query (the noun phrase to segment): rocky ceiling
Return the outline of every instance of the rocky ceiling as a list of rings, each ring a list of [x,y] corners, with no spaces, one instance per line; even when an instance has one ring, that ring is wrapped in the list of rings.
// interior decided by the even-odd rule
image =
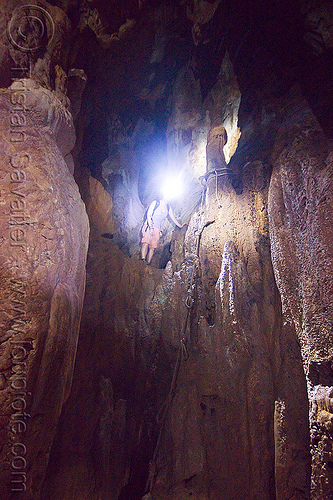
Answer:
[[[333,301],[332,208],[333,72],[333,6],[329,0],[268,1],[214,0],[33,0],[9,0],[0,4],[0,153],[1,157],[0,218],[0,322],[2,326],[0,349],[0,497],[6,500],[165,500],[274,500],[330,500],[333,496]],[[174,210],[183,227],[177,230],[168,222],[150,267],[140,260],[140,229],[147,204],[158,195],[161,176],[168,171],[180,173],[185,181],[183,197],[174,202]]]

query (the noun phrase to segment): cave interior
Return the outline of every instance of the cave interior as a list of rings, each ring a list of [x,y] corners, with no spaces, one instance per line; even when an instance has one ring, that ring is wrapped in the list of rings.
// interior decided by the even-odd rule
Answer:
[[[333,105],[333,3],[328,0],[89,0],[11,0],[0,6],[0,75],[1,233],[1,321],[5,328],[0,347],[1,456],[0,495],[4,500],[302,500],[329,500],[333,498]],[[167,218],[150,265],[141,260],[141,230],[149,203],[161,197],[161,186],[167,176],[173,176],[171,204],[180,228]]]

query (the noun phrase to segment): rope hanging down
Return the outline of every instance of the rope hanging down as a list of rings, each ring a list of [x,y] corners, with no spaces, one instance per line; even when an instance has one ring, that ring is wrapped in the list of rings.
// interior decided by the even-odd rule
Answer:
[[[188,357],[187,342],[189,338],[187,334],[187,329],[191,310],[194,304],[194,299],[195,281],[196,275],[200,266],[199,251],[201,235],[203,228],[200,223],[200,231],[196,231],[197,238],[195,252],[195,260],[193,264],[193,268],[190,283],[185,301],[185,305],[187,309],[185,320],[180,339],[177,356],[169,392],[163,405],[156,416],[157,423],[160,427],[157,441],[152,459],[149,465],[149,474],[145,489],[147,493],[142,500],[152,500],[151,492],[155,483],[156,475],[156,462],[161,440],[165,421],[174,396],[180,367],[183,361],[187,361]],[[200,210],[200,221],[203,214],[203,207],[206,190],[206,185],[201,195]]]
[[[183,361],[187,361],[188,357],[187,343],[188,341],[187,329],[190,316],[190,313],[194,303],[193,293],[195,288],[195,283],[194,283],[196,272],[197,263],[194,263],[193,268],[190,285],[188,289],[188,293],[185,300],[185,304],[187,309],[186,316],[180,339],[177,356],[169,392],[163,405],[156,416],[157,423],[160,427],[157,441],[153,456],[149,466],[149,474],[147,483],[145,488],[149,495],[153,488],[156,476],[156,460],[160,445],[164,424],[172,402],[175,392],[180,367]]]
[[[232,169],[228,167],[223,168],[211,170],[207,172],[203,176],[199,177],[199,179],[204,186],[206,186],[208,181],[211,176],[217,176],[215,177],[226,176],[233,177],[233,173]]]
[[[224,167],[222,168],[213,170],[206,172],[206,174],[200,177],[201,183],[206,187],[208,182],[213,175],[215,178],[215,195],[218,208],[222,208],[222,204],[219,199],[218,194],[218,177],[228,176],[231,180],[233,177],[233,170],[228,167]]]

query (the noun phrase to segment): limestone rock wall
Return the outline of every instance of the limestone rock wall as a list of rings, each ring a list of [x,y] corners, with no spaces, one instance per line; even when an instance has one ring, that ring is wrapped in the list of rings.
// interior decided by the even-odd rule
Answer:
[[[1,383],[0,498],[7,499],[19,496],[23,499],[38,498],[43,481],[57,424],[64,404],[70,392],[85,285],[85,269],[89,232],[87,215],[78,188],[68,167],[75,140],[75,133],[69,100],[66,94],[66,65],[63,45],[70,27],[69,20],[64,11],[45,2],[26,6],[26,2],[7,2],[1,9],[1,85],[0,94],[1,216],[0,270],[1,278],[0,306],[1,324],[0,376]]]
[[[6,499],[14,495],[13,485],[26,490],[20,498],[50,500],[213,499],[329,499],[332,495],[332,297],[331,207],[332,113],[331,106],[331,6],[327,1],[266,3],[254,1],[122,2],[42,2],[22,10],[23,2],[8,2],[0,19],[1,101],[1,222],[0,257],[2,287],[0,293],[2,332],[0,354],[1,441],[0,496]],[[180,230],[168,226],[150,267],[139,260],[139,233],[145,204],[158,194],[158,174],[168,167],[185,172],[186,190],[183,201],[175,204],[176,216],[187,225]],[[45,24],[42,40],[24,24],[24,38],[19,28],[22,11],[35,16],[31,28]],[[88,223],[80,192],[85,203],[91,229],[85,281]],[[12,64],[24,70],[12,86]],[[214,171],[228,165],[228,174]],[[309,484],[312,453],[312,492]]]
[[[294,329],[284,318],[270,260],[267,211],[267,172],[263,164],[255,164],[244,173],[244,191],[238,195],[228,180],[219,180],[218,193],[222,202],[216,205],[214,179],[209,184],[205,202],[193,216],[188,229],[176,232],[173,241],[173,258],[165,269],[150,268],[119,251],[114,241],[97,238],[91,241],[88,263],[87,288],[73,388],[60,422],[42,497],[98,499],[101,493],[112,498],[134,498],[144,493],[150,470],[153,478],[151,492],[153,498],[244,498],[309,498],[310,456],[309,452],[307,396],[300,351]],[[168,397],[182,336],[185,344],[176,383]],[[184,332],[187,309],[185,303],[190,288],[194,303]],[[162,420],[163,408],[167,400],[167,409]]]
[[[41,498],[132,498],[181,499],[310,498],[310,459],[313,452],[312,498],[330,496],[331,404],[329,321],[330,286],[321,268],[329,269],[329,198],[322,195],[325,188],[331,189],[329,165],[331,110],[324,104],[331,93],[325,82],[329,74],[329,9],[324,1],[318,8],[309,2],[270,4],[266,2],[216,2],[159,3],[149,12],[141,2],[139,17],[118,47],[95,63],[102,79],[90,86],[83,109],[83,162],[112,195],[115,219],[114,240],[101,239],[99,230],[92,231],[88,261],[87,290],[73,388],[59,423]],[[150,269],[138,260],[139,221],[145,201],[157,191],[152,178],[156,173],[160,152],[186,172],[187,194],[175,211],[189,225],[181,231],[168,229]],[[205,192],[199,180],[207,167],[207,155],[232,171],[231,178],[210,175]],[[310,26],[325,38],[318,53],[308,53],[314,37],[303,37]],[[162,246],[169,247],[167,258],[161,259]],[[323,99],[316,99],[319,87],[325,90]],[[107,17],[105,7],[99,5],[101,17]],[[186,322],[188,304],[194,300]],[[101,54],[90,40],[94,54]],[[102,34],[93,28],[99,42]]]
[[[47,464],[51,444],[62,407],[70,391],[85,283],[85,264],[87,248],[88,226],[84,206],[73,178],[64,160],[74,143],[74,132],[71,115],[52,92],[41,87],[32,80],[22,79],[0,93],[1,103],[1,164],[2,168],[1,215],[2,236],[1,241],[1,319],[2,327],[1,360],[2,449],[1,492],[3,498],[9,498],[10,492],[25,485],[27,489],[26,498],[31,498],[39,490]],[[11,118],[19,102],[23,106],[20,117],[24,117],[24,125],[17,131]],[[67,141],[59,140],[64,133]],[[17,484],[14,480],[17,472],[25,475],[17,475]]]
[[[176,390],[166,420],[157,462],[157,476],[152,495],[157,498],[272,498],[309,497],[309,459],[307,429],[307,399],[300,355],[293,328],[285,327],[270,260],[267,213],[267,185],[262,165],[252,165],[251,176],[244,180],[246,186],[242,194],[237,195],[228,181],[219,181],[220,204],[216,204],[216,192],[213,178],[209,183],[206,204],[199,220],[192,219],[187,235],[188,258],[193,257],[193,237],[195,226],[200,225],[199,265],[194,308],[188,333],[188,359],[182,363]],[[177,333],[172,329],[164,332],[166,340]],[[296,431],[293,422],[297,419],[299,425]]]
[[[330,242],[332,238],[332,182],[331,178],[332,166],[332,142],[327,140],[308,106],[295,91],[290,97],[278,138],[275,159],[270,188],[269,210],[270,214],[270,231],[272,246],[272,256],[277,282],[281,295],[283,307],[288,322],[294,326],[301,346],[305,372],[307,376],[310,410],[311,437],[313,465],[313,499],[329,499],[333,490],[331,470],[332,450],[331,418],[333,409],[331,401],[332,391],[332,284],[331,278],[333,261]]]

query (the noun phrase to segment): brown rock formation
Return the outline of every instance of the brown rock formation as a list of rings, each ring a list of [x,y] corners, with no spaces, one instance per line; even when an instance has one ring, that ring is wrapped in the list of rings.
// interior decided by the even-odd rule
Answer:
[[[54,94],[30,80],[23,79],[16,82],[6,91],[1,91],[1,151],[2,157],[1,270],[2,282],[1,293],[2,329],[1,358],[3,427],[8,432],[2,435],[1,493],[3,498],[9,498],[9,491],[15,491],[17,472],[17,492],[21,486],[20,479],[27,477],[27,498],[31,498],[40,487],[47,464],[50,447],[61,410],[70,390],[85,281],[85,260],[88,232],[86,216],[78,190],[63,158],[71,150],[74,142],[74,132],[70,114]],[[22,412],[29,415],[19,424]],[[19,129],[15,117],[21,122]]]
[[[332,106],[332,6],[327,0],[291,2],[171,0],[144,1],[64,0],[25,5],[24,0],[13,0],[0,7],[1,117],[0,262],[2,285],[0,292],[2,334],[0,346],[0,497],[9,500],[27,488],[19,497],[28,500],[154,500],[191,498],[198,500],[328,500],[333,496],[332,261]],[[167,223],[150,267],[139,259],[139,233],[146,204],[158,196],[160,180],[167,171],[181,173],[185,182],[183,198],[173,204],[178,219],[187,224],[180,231]],[[15,65],[19,79],[11,85]],[[84,268],[89,237],[86,281]],[[83,202],[90,220],[90,238]]]
[[[60,65],[61,45],[69,22],[63,11],[56,7],[38,4],[25,7],[23,2],[8,2],[1,18],[1,30],[8,29],[3,35],[3,77],[15,80],[9,88],[0,90],[1,166],[1,343],[1,441],[0,496],[5,500],[19,495],[23,499],[37,498],[42,484],[56,427],[64,404],[70,392],[84,292],[88,229],[87,216],[77,187],[65,161],[74,146],[75,134],[68,98],[64,94],[64,71]],[[35,30],[37,24],[45,28],[43,38],[39,38],[42,30]],[[26,48],[20,43],[27,43],[30,51],[30,60]],[[24,31],[31,20],[33,30]]]
[[[220,206],[216,206],[214,179],[209,191],[206,208],[194,218],[187,232],[184,261],[178,271],[169,264],[165,270],[150,269],[117,251],[112,242],[92,242],[88,270],[88,285],[73,392],[68,402],[57,437],[56,453],[48,472],[48,483],[42,498],[81,498],[89,488],[89,499],[98,498],[100,489],[112,498],[130,498],[136,488],[143,490],[149,459],[152,455],[157,430],[154,417],[167,395],[186,315],[185,301],[193,272],[197,273],[194,283],[194,304],[186,334],[188,359],[182,361],[174,394],[162,424],[162,437],[156,455],[153,498],[220,498],[225,495],[229,498],[275,498],[275,490],[279,498],[308,497],[309,462],[306,389],[299,350],[293,329],[284,323],[270,260],[266,214],[268,184],[263,182],[266,173],[261,165],[254,166],[242,195],[237,195],[229,182],[219,182]],[[96,472],[96,487],[87,482],[87,472],[92,466]],[[200,238],[199,261],[196,256],[197,238],[193,237],[195,227]],[[94,450],[92,457],[85,453],[87,449]],[[69,487],[69,477],[76,478]],[[121,494],[121,483],[126,485]]]
[[[201,232],[199,256],[201,268],[198,284],[195,311],[191,322],[188,360],[182,364],[176,393],[168,415],[162,444],[157,463],[158,471],[153,498],[186,498],[190,495],[196,498],[275,498],[275,488],[279,498],[290,498],[299,494],[305,499],[308,495],[308,473],[306,392],[300,359],[294,332],[284,326],[270,261],[267,228],[267,186],[262,185],[263,172],[257,169],[253,174],[254,183],[248,185],[238,197],[228,183],[219,189],[220,205],[216,204],[214,183],[208,193],[207,208],[203,214],[205,224]],[[276,412],[274,425],[274,404],[283,406],[283,415]],[[300,424],[296,431],[292,426],[296,414]],[[287,439],[288,443],[285,448],[281,443]],[[295,408],[296,393],[299,399]],[[274,439],[276,443],[276,455],[274,451]],[[292,480],[285,483],[286,476]],[[294,386],[288,379],[291,375]]]
[[[332,338],[331,334],[333,317],[332,304],[332,282],[330,278],[333,268],[333,257],[330,242],[333,236],[332,229],[331,177],[332,163],[332,143],[327,140],[306,103],[295,92],[288,103],[277,143],[275,166],[272,175],[270,190],[270,231],[272,246],[272,256],[277,282],[281,295],[283,307],[289,323],[294,325],[301,347],[305,373],[307,377],[308,385],[313,463],[313,499],[329,499],[333,490],[331,465],[333,460],[331,418],[333,410],[331,401],[332,371]]]

